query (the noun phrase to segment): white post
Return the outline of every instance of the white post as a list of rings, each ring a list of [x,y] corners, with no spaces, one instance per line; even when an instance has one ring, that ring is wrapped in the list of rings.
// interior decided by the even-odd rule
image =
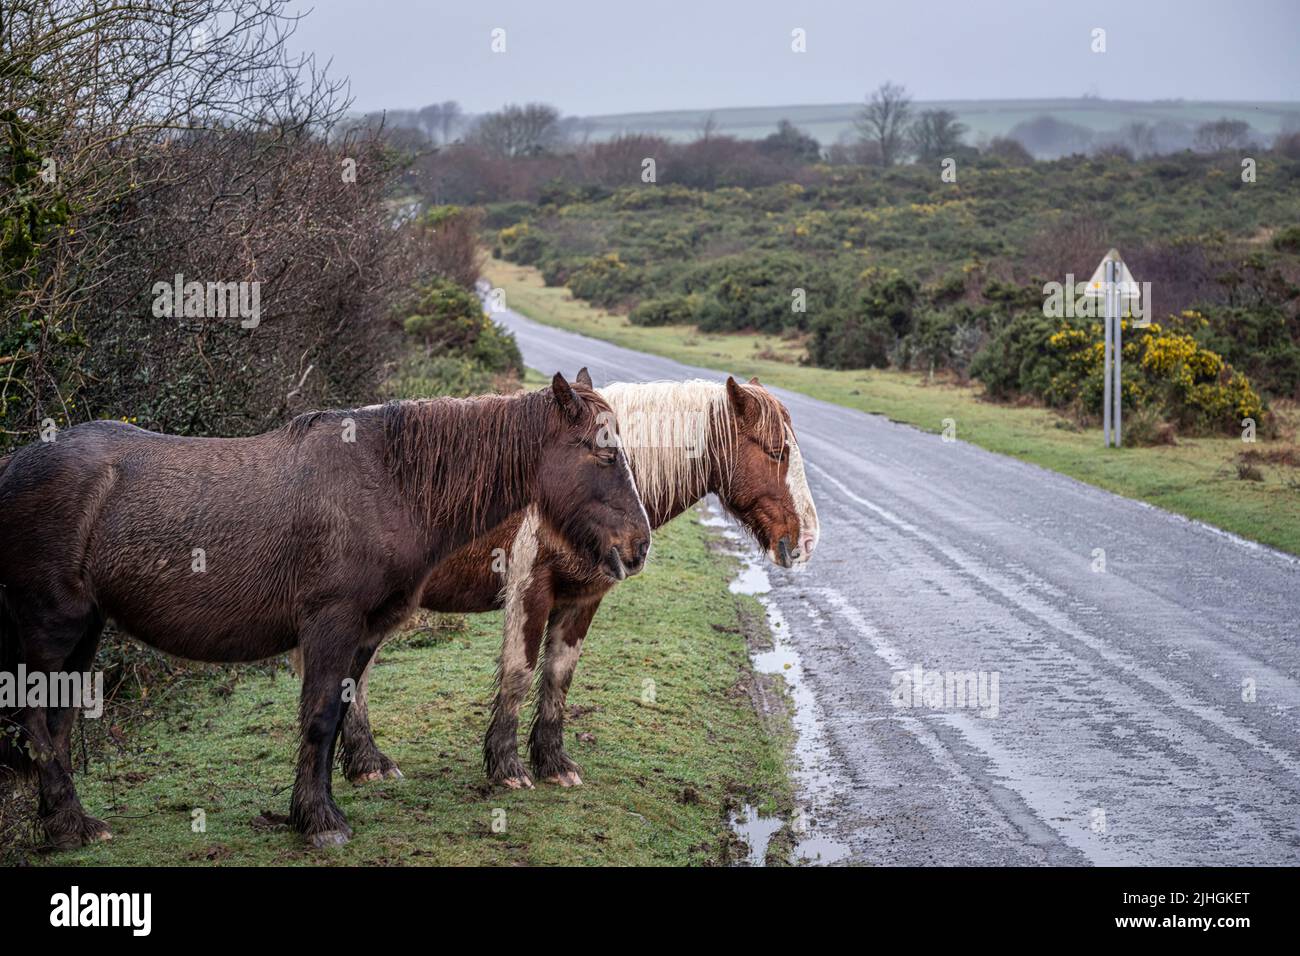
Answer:
[[[1114,299],[1114,345],[1115,349],[1114,364],[1114,384],[1113,388],[1114,404],[1113,420],[1114,424],[1114,443],[1117,448],[1122,446],[1121,420],[1122,416],[1122,377],[1121,373],[1122,351],[1122,316],[1123,312],[1121,290],[1116,282],[1112,292]],[[1116,272],[1115,263],[1112,263],[1112,271]]]
[[[1112,381],[1111,372],[1112,350],[1112,329],[1114,261],[1108,258],[1105,263],[1104,328],[1104,382],[1103,425],[1106,447],[1111,447],[1112,425]]]

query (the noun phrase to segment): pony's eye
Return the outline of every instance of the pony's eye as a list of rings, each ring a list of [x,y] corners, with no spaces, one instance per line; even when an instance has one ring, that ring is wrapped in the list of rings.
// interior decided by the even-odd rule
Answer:
[[[769,458],[776,462],[780,463],[784,459],[785,453],[785,449],[784,447],[775,452],[768,450],[766,452]]]
[[[617,456],[616,452],[608,449],[596,452],[596,456],[600,464],[604,466],[614,465]]]

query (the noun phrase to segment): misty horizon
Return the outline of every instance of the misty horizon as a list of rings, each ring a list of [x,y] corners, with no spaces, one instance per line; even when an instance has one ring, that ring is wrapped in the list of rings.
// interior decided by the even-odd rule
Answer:
[[[743,23],[725,5],[704,9],[669,3],[654,12],[615,10],[582,0],[555,11],[509,1],[462,9],[430,10],[411,0],[388,1],[382,19],[357,0],[333,0],[306,13],[291,44],[349,78],[356,112],[415,109],[432,101],[457,100],[467,113],[485,113],[509,103],[546,102],[574,116],[833,105],[859,102],[886,79],[905,86],[917,102],[1058,100],[1244,102],[1300,101],[1300,58],[1294,57],[1294,39],[1300,32],[1300,6],[1281,0],[1253,5],[1248,17],[1204,0],[1147,3],[1138,8],[1106,0],[1071,10],[1037,0],[1010,0],[980,9],[950,0],[913,8],[843,9],[832,3],[793,6],[773,0],[747,3]],[[505,52],[492,52],[492,30],[505,29]],[[1105,29],[1105,52],[1093,52],[1093,29]],[[804,30],[806,53],[791,50],[794,29]]]

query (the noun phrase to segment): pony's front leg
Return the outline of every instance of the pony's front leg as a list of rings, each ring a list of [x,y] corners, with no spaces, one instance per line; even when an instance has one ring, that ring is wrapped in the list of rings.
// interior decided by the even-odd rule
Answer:
[[[548,627],[537,706],[529,743],[532,766],[539,779],[566,787],[582,785],[578,767],[565,752],[563,734],[566,697],[581,651],[583,641],[599,603],[598,599],[588,603],[559,608],[552,612]]]
[[[497,689],[484,745],[485,770],[490,781],[513,789],[531,788],[533,784],[518,753],[518,715],[531,685],[543,635],[553,598],[549,573],[540,567],[522,581],[517,580],[506,587],[505,622],[503,642],[497,674]]]
[[[361,625],[348,614],[321,615],[307,625],[300,636],[303,664],[303,679],[300,704],[301,734],[297,772],[291,804],[290,821],[316,847],[345,844],[352,833],[342,812],[333,801],[331,779],[338,732],[356,687],[346,684],[349,678],[356,682],[364,673],[379,641],[363,637]]]

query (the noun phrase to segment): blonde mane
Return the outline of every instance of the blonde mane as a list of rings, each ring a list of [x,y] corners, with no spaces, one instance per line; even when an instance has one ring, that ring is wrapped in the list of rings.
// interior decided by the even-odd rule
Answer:
[[[621,440],[646,510],[663,513],[675,504],[686,506],[707,494],[710,470],[715,465],[726,490],[729,484],[735,459],[735,421],[728,404],[726,388],[721,382],[697,380],[638,383],[616,383],[597,389],[610,405],[618,421]],[[761,430],[786,431],[779,402],[762,388],[741,385],[758,403]]]

